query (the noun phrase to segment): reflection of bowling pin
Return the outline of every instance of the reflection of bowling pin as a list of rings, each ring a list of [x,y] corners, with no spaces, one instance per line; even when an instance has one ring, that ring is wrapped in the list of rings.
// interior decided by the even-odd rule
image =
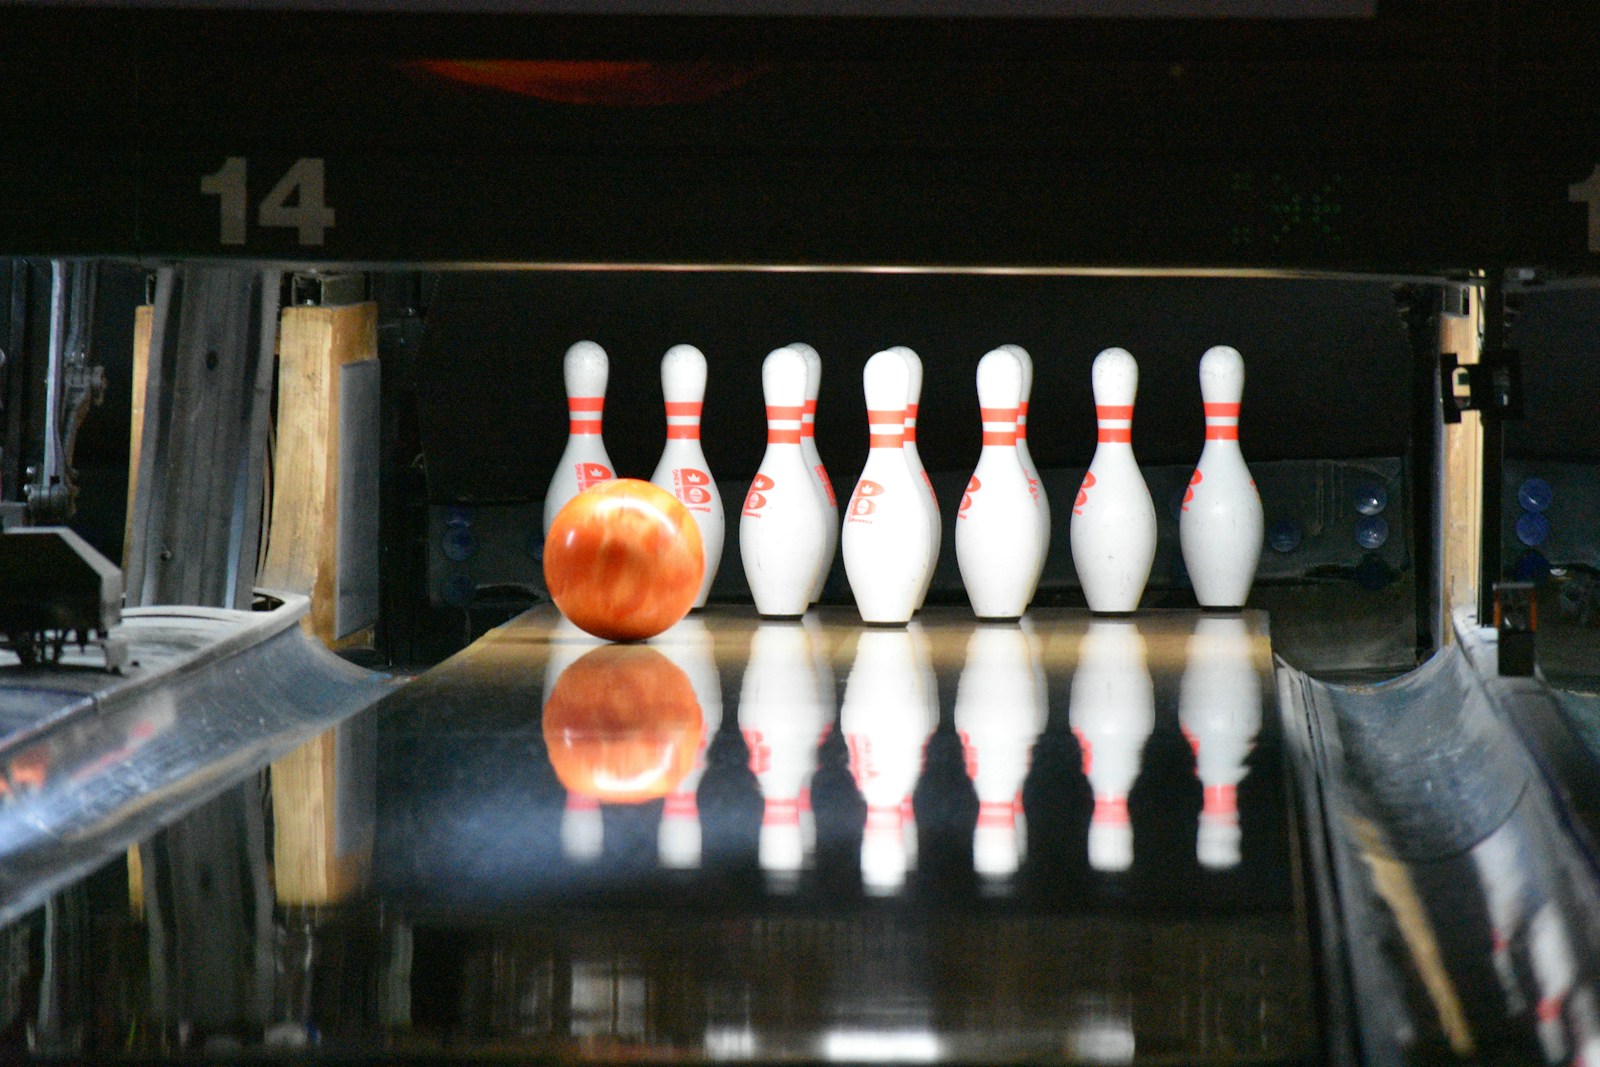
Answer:
[[[960,572],[975,614],[981,619],[1015,619],[1022,615],[1033,595],[1042,558],[1037,504],[1016,447],[1016,422],[1023,382],[1023,366],[1012,351],[998,348],[982,357],[977,368],[977,390],[983,427],[981,454],[957,512],[955,539]]]
[[[977,794],[979,809],[973,844],[974,870],[986,877],[1007,877],[1015,872],[1026,847],[1018,832],[1022,786],[1028,772],[1033,744],[1044,724],[1047,708],[1036,679],[1035,664],[1029,637],[1019,626],[980,626],[971,633],[957,692],[954,717],[963,748],[967,772]]]
[[[1547,1061],[1552,1063],[1565,1062],[1569,1054],[1564,1014],[1567,998],[1577,977],[1577,964],[1571,938],[1560,910],[1554,901],[1546,901],[1533,915],[1529,923],[1529,951],[1531,967],[1539,996],[1535,1010],[1536,1030]]]
[[[603,849],[603,820],[598,800],[578,793],[568,792],[560,825],[560,836],[563,854],[574,861],[585,862],[598,858]],[[550,631],[540,706],[554,690],[557,681],[564,670],[587,652],[607,642],[583,632],[563,616],[556,620]]]
[[[668,350],[661,363],[661,376],[667,422],[667,443],[650,481],[671,493],[688,509],[701,534],[706,568],[694,606],[702,608],[721,561],[725,525],[724,511],[717,485],[711,476],[700,442],[700,422],[707,375],[705,356],[691,345],[677,345]]]
[[[802,622],[808,634],[813,652],[818,690],[827,709],[836,709],[838,705],[835,675],[832,666],[832,657],[827,632],[814,612],[803,617]],[[810,855],[815,850],[815,819],[811,804],[810,785],[801,794],[800,814],[801,828],[806,853]],[[833,727],[833,716],[831,710],[821,726],[815,746],[820,749]]]
[[[1495,970],[1505,996],[1509,1014],[1520,1014],[1526,1005],[1512,953],[1512,943],[1519,933],[1526,914],[1528,887],[1527,881],[1528,859],[1522,852],[1513,826],[1509,821],[1472,848],[1471,855],[1484,891],[1491,928],[1491,952]]]
[[[594,342],[580,341],[570,347],[564,357],[563,370],[569,410],[569,438],[548,487],[543,511],[543,528],[546,535],[558,511],[575,495],[591,486],[614,478],[612,463],[603,444],[601,428],[604,398],[608,377],[608,361],[605,351]]]
[[[1254,666],[1252,639],[1241,616],[1205,616],[1197,619],[1195,632],[1189,638],[1179,697],[1180,726],[1195,754],[1196,773],[1203,787],[1203,804],[1197,837],[1197,858],[1204,867],[1226,870],[1239,865],[1241,837],[1236,786],[1247,774],[1246,761],[1261,725],[1261,679]]]
[[[910,364],[898,351],[886,350],[871,356],[864,369],[863,378],[870,429],[870,454],[848,506],[841,541],[846,571],[861,618],[868,623],[903,623],[909,620],[922,597],[931,562],[937,551],[926,516],[927,489],[913,473],[905,458],[903,436],[906,401],[910,388]]]
[[[920,670],[912,634],[899,630],[865,630],[858,635],[855,658],[848,678],[840,718],[850,756],[851,772],[868,808],[861,850],[862,879],[869,893],[890,893],[902,886],[909,863],[902,811],[912,795],[921,770],[923,746],[927,737],[928,680]]]
[[[1143,748],[1154,727],[1154,686],[1147,667],[1145,642],[1133,622],[1095,620],[1090,622],[1080,644],[1078,662],[1071,683],[1069,722],[1081,748],[1084,771],[1094,794],[1094,809],[1089,830],[1088,847],[1090,866],[1103,871],[1123,871],[1132,865],[1133,843],[1127,800],[1140,769]]]
[[[722,697],[713,639],[702,620],[690,617],[682,620],[648,643],[661,651],[685,673],[700,705],[704,726],[701,745],[692,769],[664,800],[662,819],[658,832],[658,856],[662,867],[682,869],[699,867],[701,859],[702,836],[697,803],[697,789],[706,767],[705,757],[707,746],[720,728],[722,713]]]
[[[1014,353],[1021,363],[1023,371],[1022,391],[1016,426],[1016,451],[1029,483],[1029,487],[1037,505],[1036,519],[1039,525],[1038,545],[1039,553],[1033,581],[1036,587],[1043,570],[1051,543],[1052,521],[1048,498],[1032,458],[1027,440],[1027,418],[1034,376],[1033,362],[1028,351],[1015,343],[999,346]]]
[[[771,352],[763,363],[762,376],[768,426],[767,448],[743,506],[740,527],[741,557],[756,607],[761,616],[800,617],[808,607],[817,572],[823,565],[831,517],[800,445],[808,372],[805,356],[787,346]]]
[[[806,463],[814,475],[817,487],[826,506],[826,541],[823,556],[810,596],[811,603],[815,603],[820,597],[833,563],[838,546],[839,534],[839,520],[836,495],[815,443],[815,415],[820,385],[822,366],[819,354],[811,346],[792,342],[789,347],[799,352],[806,360],[808,373],[802,424],[801,447]]]
[[[1228,346],[1215,346],[1203,355],[1200,366],[1200,380],[1205,413],[1206,440],[1183,502],[1179,520],[1182,555],[1198,601],[1204,607],[1234,608],[1244,606],[1259,561],[1263,532],[1263,514],[1258,492],[1239,447],[1239,417],[1245,370],[1239,352]]]
[[[1153,503],[1131,447],[1131,427],[1139,373],[1133,356],[1121,348],[1111,348],[1100,353],[1093,363],[1092,380],[1099,429],[1097,447],[1074,504],[1069,530],[1073,559],[1089,608],[1097,612],[1131,612],[1137,608],[1148,577],[1156,546],[1156,521]]]
[[[905,346],[895,346],[892,351],[898,352],[906,362],[910,376],[907,396],[903,454],[914,482],[920,482],[926,493],[925,497],[917,497],[928,526],[932,549],[926,567],[915,606],[920,610],[932,581],[942,540],[940,512],[930,478],[921,460],[916,438],[916,430],[924,370],[922,362],[915,351]]]
[[[749,753],[750,765],[763,794],[764,810],[758,849],[759,865],[781,885],[789,885],[804,863],[808,852],[801,812],[815,767],[819,736],[833,714],[831,695],[822,692],[809,635],[804,626],[797,623],[762,623],[753,635],[739,706],[739,720]]]
[[[578,862],[589,862],[599,857],[603,853],[604,834],[602,813],[597,799],[577,792],[568,792],[559,829],[563,853],[568,859]]]

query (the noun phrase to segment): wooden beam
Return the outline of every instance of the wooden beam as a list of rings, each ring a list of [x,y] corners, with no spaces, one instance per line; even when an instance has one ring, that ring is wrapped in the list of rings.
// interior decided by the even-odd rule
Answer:
[[[343,583],[354,580],[376,581],[376,575],[341,574],[341,536],[349,538],[350,502],[340,496],[354,493],[351,467],[369,461],[367,472],[375,471],[375,457],[351,456],[340,430],[354,418],[376,419],[376,391],[358,397],[344,395],[347,383],[364,380],[370,388],[377,367],[376,304],[364,303],[336,307],[297,306],[284,309],[279,320],[278,412],[272,498],[266,555],[259,585],[309,594],[312,608],[301,625],[331,648],[371,647],[373,623],[363,618],[353,628],[338,610]],[[274,830],[274,884],[280,904],[313,905],[340,901],[358,890],[367,876],[371,858],[370,808],[375,804],[375,782],[362,770],[370,764],[376,740],[356,723],[323,734],[273,763],[271,771]],[[355,515],[355,521],[376,521],[375,506],[371,516]],[[352,405],[372,405],[372,410],[350,411]]]
[[[1439,514],[1441,587],[1438,607],[1442,617],[1436,631],[1445,643],[1454,640],[1452,614],[1459,607],[1477,608],[1481,557],[1483,442],[1481,416],[1476,411],[1465,411],[1459,423],[1443,423],[1439,485]],[[1440,318],[1440,352],[1455,354],[1460,365],[1476,364],[1480,360],[1482,313],[1481,289],[1463,286],[1466,314],[1452,314],[1448,309]]]
[[[133,538],[134,502],[136,498],[144,421],[145,401],[154,309],[152,305],[141,305],[135,309],[133,352],[129,469],[122,565],[125,570],[128,565],[128,550]]]
[[[369,363],[377,367],[376,304],[363,303],[339,307],[298,306],[285,309],[280,319],[278,407],[271,518],[265,564],[258,581],[261,587],[301,592],[311,597],[311,610],[302,625],[330,647],[371,647],[371,624],[342,633],[336,632],[336,603],[340,592],[339,547],[341,390],[346,367]]]

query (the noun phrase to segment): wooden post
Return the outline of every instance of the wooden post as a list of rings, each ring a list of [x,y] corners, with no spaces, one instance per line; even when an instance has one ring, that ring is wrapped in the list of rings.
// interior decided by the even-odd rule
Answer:
[[[348,523],[341,523],[341,511],[352,503],[347,495],[356,491],[342,457],[341,433],[359,419],[376,417],[375,400],[372,411],[351,413],[343,393],[354,372],[364,378],[377,369],[376,304],[364,303],[338,307],[300,306],[284,309],[280,320],[278,409],[271,517],[266,560],[258,581],[262,587],[304,593],[311,597],[311,610],[302,625],[331,648],[371,647],[373,619],[363,619],[354,627],[339,617],[339,599],[347,582],[375,582],[376,575],[341,573],[341,536],[349,537]],[[373,514],[354,516],[376,530],[375,497]],[[371,463],[374,475],[376,456],[354,457]]]
[[[376,604],[376,591],[377,352],[375,303],[286,307],[280,318],[277,432],[269,539],[259,585],[309,594],[312,609],[301,625],[331,648],[371,647]],[[272,764],[275,893],[281,904],[311,905],[339,901],[359,889],[370,867],[375,782],[369,772],[376,740],[360,722],[327,732]]]
[[[154,307],[147,304],[136,307],[133,340],[130,452],[122,568],[128,567],[128,551],[133,539],[134,504],[136,498],[144,419],[145,397],[151,342]]]
[[[1481,557],[1483,442],[1481,415],[1475,411],[1464,411],[1460,423],[1442,425],[1441,470],[1439,474],[1440,589],[1439,608],[1442,615],[1437,631],[1445,643],[1453,640],[1452,613],[1460,606],[1477,607]],[[1440,352],[1455,354],[1461,366],[1476,364],[1481,356],[1482,293],[1475,287],[1462,286],[1465,315],[1446,310],[1440,319]]]

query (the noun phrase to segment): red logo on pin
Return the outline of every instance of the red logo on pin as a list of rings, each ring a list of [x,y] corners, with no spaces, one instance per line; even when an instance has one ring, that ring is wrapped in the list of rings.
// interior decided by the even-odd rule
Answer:
[[[602,464],[588,462],[576,464],[576,474],[579,490],[584,490],[594,485],[612,480],[614,476],[611,470]]]

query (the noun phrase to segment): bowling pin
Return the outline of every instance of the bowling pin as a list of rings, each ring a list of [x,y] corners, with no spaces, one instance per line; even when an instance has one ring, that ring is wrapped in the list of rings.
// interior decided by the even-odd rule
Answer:
[[[1036,589],[1040,557],[1038,507],[1016,447],[1016,423],[1023,383],[1023,366],[1012,352],[999,348],[983,356],[977,368],[977,390],[983,427],[981,456],[957,511],[955,537],[959,569],[975,614],[981,619],[1017,619],[1023,614]]]
[[[700,423],[707,376],[705,357],[696,347],[684,344],[671,347],[661,361],[661,379],[667,419],[667,442],[650,482],[672,493],[688,510],[701,534],[705,563],[703,580],[693,607],[703,607],[720,563],[725,531],[725,516],[720,494],[709,470],[700,442]]]
[[[1043,572],[1051,542],[1052,520],[1048,498],[1033,460],[1027,438],[1027,419],[1034,374],[1032,357],[1021,345],[1008,344],[999,346],[1014,353],[1021,362],[1023,370],[1022,392],[1016,427],[1016,451],[1028,480],[1029,487],[1038,509],[1036,515],[1040,530],[1038,538],[1039,552],[1034,580],[1035,588]]]
[[[927,735],[928,686],[932,683],[919,665],[913,635],[905,630],[864,630],[858,635],[855,655],[847,682],[840,714],[854,780],[868,807],[861,849],[862,882],[870,894],[892,893],[902,886],[911,863],[904,829],[904,810],[913,793],[922,768],[922,753]]]
[[[807,362],[807,380],[806,397],[802,423],[801,448],[825,504],[827,519],[827,537],[822,561],[810,595],[811,602],[815,603],[819,600],[832,566],[838,548],[839,534],[839,519],[836,495],[815,443],[815,417],[822,367],[819,354],[811,346],[792,342],[788,347],[800,352]]]
[[[1472,848],[1471,855],[1485,898],[1491,929],[1491,958],[1511,1015],[1520,1014],[1527,1006],[1511,947],[1523,928],[1529,896],[1528,873],[1531,865],[1529,858],[1523,851],[1514,825],[1508,821]]]
[[[1133,860],[1133,838],[1127,799],[1139,774],[1144,746],[1154,727],[1154,687],[1147,665],[1145,641],[1131,621],[1091,620],[1082,639],[1070,691],[1069,724],[1080,745],[1084,772],[1092,788],[1094,803],[1088,837],[1088,859],[1094,870],[1116,872],[1128,870]]]
[[[1197,860],[1205,867],[1218,870],[1232,869],[1240,863],[1241,832],[1237,802],[1237,786],[1248,773],[1246,762],[1261,726],[1261,679],[1254,665],[1252,639],[1241,616],[1200,617],[1188,641],[1179,695],[1180,728],[1195,754],[1197,775],[1204,791],[1196,843]]]
[[[870,433],[868,459],[847,508],[841,540],[846,572],[861,617],[868,623],[907,623],[920,601],[937,548],[926,513],[927,487],[914,474],[904,455],[904,418],[911,381],[910,364],[898,351],[884,350],[871,357],[864,368],[863,379]]]
[[[1528,946],[1531,968],[1539,997],[1534,1010],[1538,1038],[1548,1063],[1566,1063],[1570,1052],[1564,1016],[1567,999],[1578,977],[1578,966],[1575,948],[1558,903],[1547,899],[1534,913],[1528,925]]]
[[[1093,363],[1092,380],[1098,425],[1098,445],[1075,502],[1070,527],[1071,554],[1089,607],[1094,612],[1123,613],[1136,611],[1150,571],[1156,547],[1156,519],[1152,500],[1131,448],[1131,427],[1139,372],[1133,356],[1122,348],[1102,350]]]
[[[563,358],[563,373],[569,409],[569,438],[547,489],[543,515],[543,531],[547,536],[557,512],[574,496],[593,485],[614,479],[613,467],[602,440],[602,415],[608,376],[608,359],[603,349],[593,342],[580,341],[570,347]]]
[[[907,363],[910,376],[904,428],[904,456],[914,479],[926,489],[926,498],[918,498],[929,529],[932,547],[916,603],[916,609],[920,610],[924,602],[934,574],[942,540],[941,518],[936,496],[929,476],[920,458],[920,452],[916,442],[916,430],[923,379],[923,365],[917,353],[907,346],[895,346],[893,350],[901,354]]]
[[[1200,377],[1207,436],[1180,511],[1179,528],[1183,558],[1200,606],[1208,608],[1239,608],[1245,604],[1259,560],[1263,534],[1263,512],[1258,492],[1239,447],[1239,419],[1245,367],[1238,351],[1225,345],[1210,348],[1201,358]]]
[[[816,764],[819,737],[835,712],[831,693],[823,693],[809,634],[802,623],[761,623],[753,635],[738,710],[740,726],[749,752],[750,766],[762,792],[764,809],[758,845],[758,862],[776,888],[791,888],[809,853],[802,821],[802,808]]]
[[[807,362],[800,352],[783,346],[767,355],[762,372],[768,427],[767,448],[754,481],[744,501],[740,525],[740,546],[743,565],[758,613],[770,617],[798,618],[808,608],[817,573],[822,566],[831,519],[800,445],[808,373]]]
[[[699,868],[702,851],[702,833],[697,802],[697,790],[706,768],[706,749],[720,728],[722,717],[722,692],[715,656],[714,639],[702,619],[687,616],[662,634],[650,639],[649,644],[661,651],[685,673],[696,696],[703,716],[702,742],[691,770],[664,799],[662,819],[658,829],[658,856],[661,867],[676,869]]]
[[[1045,722],[1046,703],[1037,684],[1030,636],[1016,626],[978,626],[970,635],[956,696],[954,718],[963,749],[967,773],[977,793],[979,808],[973,843],[974,869],[985,878],[1005,878],[1015,873],[1026,848],[1020,829],[1021,790],[1029,769],[1033,745]]]

